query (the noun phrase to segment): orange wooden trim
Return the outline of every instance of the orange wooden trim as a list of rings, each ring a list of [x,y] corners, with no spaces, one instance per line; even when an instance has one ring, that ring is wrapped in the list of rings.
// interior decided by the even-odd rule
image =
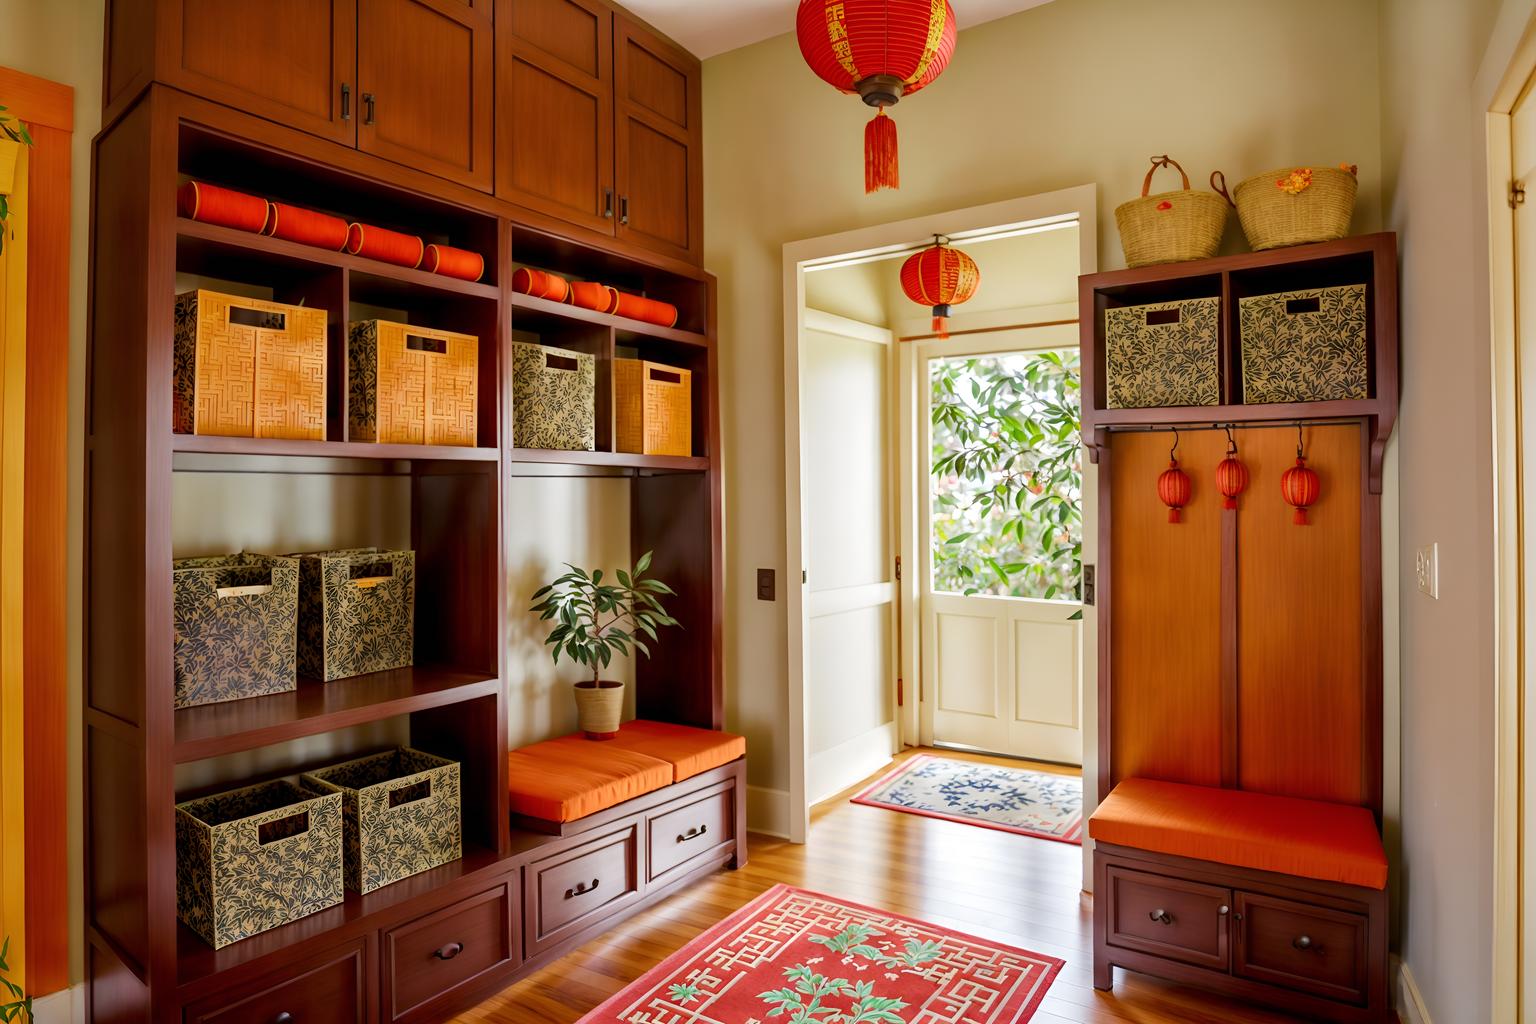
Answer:
[[[73,130],[74,89],[70,87],[8,68],[0,67],[0,103],[8,108],[7,113],[32,125],[44,126],[67,133]]]

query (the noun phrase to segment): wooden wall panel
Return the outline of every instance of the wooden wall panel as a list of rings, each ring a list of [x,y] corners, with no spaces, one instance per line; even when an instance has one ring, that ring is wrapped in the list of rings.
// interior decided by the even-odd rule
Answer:
[[[1321,498],[1308,515],[1312,525],[1297,527],[1280,494],[1280,475],[1294,463],[1297,435],[1291,427],[1239,431],[1238,442],[1252,481],[1239,514],[1238,702],[1240,787],[1269,793],[1349,803],[1366,803],[1370,797],[1362,770],[1361,435],[1358,425],[1306,426],[1307,463],[1321,475]]]
[[[1192,499],[1181,524],[1170,524],[1157,494],[1157,478],[1166,469],[1172,437],[1168,431],[1116,434],[1111,441],[1110,480],[1112,488],[1110,574],[1114,620],[1110,649],[1112,674],[1111,745],[1114,778],[1147,777],[1209,786],[1220,786],[1222,773],[1220,592],[1221,504],[1213,475],[1225,449],[1225,435],[1213,431],[1182,432],[1179,461],[1192,480]]]

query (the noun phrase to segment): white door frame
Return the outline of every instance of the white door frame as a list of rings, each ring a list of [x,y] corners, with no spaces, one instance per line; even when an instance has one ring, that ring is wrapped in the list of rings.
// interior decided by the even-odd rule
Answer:
[[[806,568],[806,529],[802,494],[800,379],[806,267],[843,258],[899,251],[935,235],[960,236],[968,232],[1070,219],[1078,221],[1083,273],[1097,269],[1097,187],[1089,184],[1029,197],[934,214],[788,243],[783,250],[785,425],[786,555],[788,740],[790,755],[789,835],[792,842],[804,843],[810,829],[806,785],[808,757],[806,710],[806,605],[804,585],[792,577]],[[912,572],[906,572],[899,586],[900,613],[904,624],[916,622]],[[900,668],[902,679],[915,680],[915,646],[906,641],[911,629],[904,629]],[[911,565],[911,531],[904,526],[901,532],[902,564]],[[895,421],[901,431],[916,429],[909,416],[899,411]],[[905,496],[911,470],[903,465],[899,479]],[[1085,708],[1084,725],[1093,722],[1093,708]],[[1085,729],[1085,761],[1091,760],[1089,738]],[[906,710],[916,702],[909,696],[901,718],[905,730]],[[1085,702],[1094,687],[1084,686]],[[908,407],[904,397],[897,410]]]

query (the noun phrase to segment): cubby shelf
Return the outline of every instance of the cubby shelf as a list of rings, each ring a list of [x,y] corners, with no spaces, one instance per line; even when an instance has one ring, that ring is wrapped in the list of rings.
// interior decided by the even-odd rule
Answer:
[[[495,448],[324,441],[233,437],[209,435],[172,434],[172,452],[225,455],[241,455],[275,457],[308,457],[358,459],[494,462],[499,456]]]
[[[633,344],[651,339],[705,348],[711,346],[707,335],[665,327],[520,293],[514,292],[511,298],[514,329],[538,330],[552,322],[568,324],[572,321],[614,328],[621,344]]]
[[[1285,422],[1346,419],[1374,415],[1380,412],[1381,405],[1374,399],[1267,404],[1228,404],[1212,406],[1201,406],[1104,409],[1095,413],[1093,423],[1097,427],[1180,424],[1208,424],[1263,421]]]
[[[591,467],[666,472],[701,472],[710,469],[710,458],[701,456],[671,456],[593,451],[577,451],[512,448],[508,454],[512,463]]]
[[[498,679],[479,674],[419,666],[331,681],[300,679],[297,691],[181,709],[175,712],[174,763],[184,763],[246,751],[268,745],[497,694],[501,688]]]

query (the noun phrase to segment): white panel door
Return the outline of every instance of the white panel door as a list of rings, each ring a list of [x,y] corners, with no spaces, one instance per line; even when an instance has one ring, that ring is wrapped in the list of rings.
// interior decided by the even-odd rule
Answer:
[[[806,610],[807,798],[811,804],[838,792],[886,764],[898,746],[895,687],[897,634],[894,572],[893,468],[891,411],[893,344],[889,331],[808,310],[801,355],[802,497],[807,544],[804,592]]]

